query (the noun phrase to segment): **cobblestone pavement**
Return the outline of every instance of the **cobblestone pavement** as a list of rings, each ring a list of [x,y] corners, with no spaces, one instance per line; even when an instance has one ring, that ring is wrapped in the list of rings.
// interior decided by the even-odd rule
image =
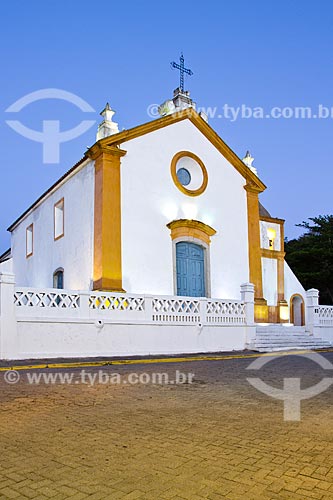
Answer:
[[[68,369],[68,373],[75,373],[75,383],[28,385],[26,371],[19,371],[21,380],[15,384],[4,383],[5,372],[0,372],[0,499],[91,499],[131,500],[140,499],[164,500],[279,499],[333,499],[332,388],[313,398],[302,402],[301,422],[284,422],[283,417],[283,402],[272,399],[254,389],[245,379],[253,374],[245,369],[254,359],[228,359],[228,360],[144,364],[85,369],[91,376],[98,375],[103,383],[103,374],[119,373],[126,380],[129,373],[167,373],[174,380],[176,370],[195,373],[193,383],[160,385],[146,384],[82,383],[80,368]],[[299,356],[276,357],[260,371],[260,378],[277,387],[282,387],[282,378],[302,376],[302,387],[311,386],[329,374],[314,363]],[[33,373],[64,374],[64,370],[44,370]],[[333,363],[333,353],[326,353],[325,357]]]

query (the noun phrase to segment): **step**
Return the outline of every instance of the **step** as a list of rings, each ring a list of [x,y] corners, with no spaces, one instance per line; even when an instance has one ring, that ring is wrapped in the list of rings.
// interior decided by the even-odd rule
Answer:
[[[281,328],[279,327],[286,328],[305,328],[305,325],[295,325],[291,323],[256,323],[256,326],[260,328],[272,327],[273,328]]]
[[[265,348],[259,347],[255,347],[254,350],[260,353],[275,352],[288,351],[309,350],[309,351],[314,350],[319,350],[324,348],[326,347],[310,346],[294,346],[288,347],[290,346],[286,346],[284,347],[263,347]]]
[[[330,343],[329,342],[322,339],[310,340],[312,339],[302,340],[288,340],[290,341],[271,339],[263,339],[265,340],[259,339],[255,339],[255,342],[258,343],[273,344],[271,343],[280,344],[321,344],[330,345]]]
[[[261,326],[257,325],[255,330],[259,333],[264,332],[283,332],[304,333],[305,331],[305,327],[300,327],[292,326],[284,327],[280,324],[281,325],[273,325]]]
[[[286,345],[288,344],[280,345],[273,344],[267,345],[261,345],[259,344],[254,346],[256,349],[259,348],[261,349],[266,348],[312,348],[327,348],[330,347],[325,345],[309,344],[305,345],[301,344],[297,345]]]
[[[320,338],[314,337],[305,331],[305,326],[296,326],[289,324],[258,324],[256,327],[256,336],[252,348],[259,352],[265,352],[297,350],[308,350],[325,349],[332,347],[332,344],[328,341]]]
[[[329,341],[319,338],[313,338],[309,337],[297,338],[292,337],[286,338],[277,337],[273,338],[266,338],[256,337],[255,340],[256,342],[260,342],[273,343],[271,342],[280,343],[311,343],[325,343],[329,344]]]
[[[312,339],[314,338],[310,335],[300,335],[302,334],[294,335],[288,335],[284,334],[278,335],[270,335],[268,332],[267,334],[263,333],[260,333],[256,335],[257,340],[258,339],[279,339],[284,340],[295,339],[299,340],[306,339]]]
[[[321,340],[321,338],[312,336],[311,335],[299,334],[291,335],[293,334],[281,334],[277,335],[267,334],[257,334],[256,337],[261,338],[283,339],[304,339],[317,340]]]
[[[255,339],[255,344],[258,345],[269,345],[273,344],[278,345],[305,345],[309,344],[314,345],[312,344],[330,345],[330,344],[326,342],[308,341],[303,340],[299,341],[293,340],[287,341],[275,340],[273,339],[269,340]]]
[[[323,349],[331,347],[330,345],[322,344],[266,344],[268,345],[262,344],[255,344],[254,347],[255,350],[260,349],[269,349],[273,348],[286,349],[291,349],[295,348],[298,349],[302,349],[311,348],[309,349],[321,348]]]
[[[294,338],[288,339],[261,339],[256,337],[255,340],[256,343],[277,344],[330,344],[329,340],[308,338],[302,339],[292,339]]]

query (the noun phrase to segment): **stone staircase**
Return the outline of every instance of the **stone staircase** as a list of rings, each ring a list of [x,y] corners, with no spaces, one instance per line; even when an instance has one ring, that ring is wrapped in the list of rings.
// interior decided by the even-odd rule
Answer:
[[[256,335],[254,343],[252,347],[254,351],[263,352],[268,352],[301,349],[323,349],[332,347],[331,343],[325,340],[311,336],[305,331],[306,327],[280,324],[270,324],[266,325],[257,325],[256,330]]]

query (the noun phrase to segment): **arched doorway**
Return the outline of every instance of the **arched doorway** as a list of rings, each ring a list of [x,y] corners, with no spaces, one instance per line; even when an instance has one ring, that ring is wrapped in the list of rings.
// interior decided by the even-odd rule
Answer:
[[[290,299],[290,321],[296,326],[301,326],[305,325],[304,308],[304,300],[302,296],[298,294],[294,294]]]
[[[210,285],[210,250],[211,236],[216,235],[216,230],[204,223],[196,220],[179,219],[166,224],[171,231],[171,237],[173,244],[172,250],[173,256],[174,295],[196,297],[210,297],[211,292]]]
[[[197,244],[185,241],[176,243],[176,259],[177,281],[177,295],[195,297],[205,297],[205,267],[204,248]]]

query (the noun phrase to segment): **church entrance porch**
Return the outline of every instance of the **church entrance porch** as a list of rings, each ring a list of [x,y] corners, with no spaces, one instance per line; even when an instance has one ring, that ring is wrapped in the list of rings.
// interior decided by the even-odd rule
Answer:
[[[197,244],[189,242],[178,242],[176,245],[176,260],[177,282],[177,295],[181,296],[196,297],[204,297],[206,293],[205,288],[205,269],[204,248]]]

